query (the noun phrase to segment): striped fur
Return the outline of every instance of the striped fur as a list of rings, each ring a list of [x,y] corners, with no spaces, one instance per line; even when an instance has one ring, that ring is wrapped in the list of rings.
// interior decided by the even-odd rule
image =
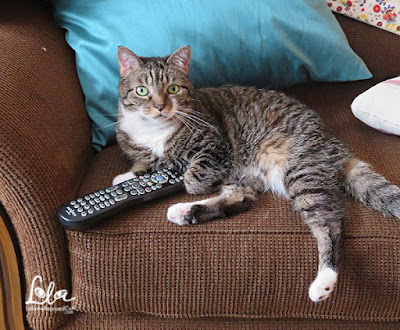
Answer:
[[[345,189],[357,199],[386,214],[400,218],[400,189],[375,172],[366,164],[356,159],[345,145],[328,132],[317,113],[295,99],[280,92],[249,87],[227,86],[194,90],[188,78],[190,48],[182,47],[172,55],[164,58],[140,58],[125,48],[120,49],[119,57],[121,77],[119,88],[119,120],[116,127],[118,140],[122,149],[133,162],[132,172],[157,169],[164,166],[171,166],[183,172],[187,191],[192,194],[204,194],[220,190],[219,196],[193,203],[183,203],[170,206],[167,216],[169,220],[180,225],[196,224],[233,215],[248,210],[258,194],[269,190],[282,195],[289,199],[309,227],[317,242],[319,253],[319,265],[318,274],[309,291],[310,298],[316,302],[326,299],[335,287],[343,237],[344,206],[343,200]],[[138,86],[145,86],[150,92],[144,97],[134,92]],[[171,95],[167,88],[173,84],[180,86],[179,93]],[[148,135],[144,138],[142,133],[144,126]],[[162,110],[158,107],[160,103],[164,105]]]

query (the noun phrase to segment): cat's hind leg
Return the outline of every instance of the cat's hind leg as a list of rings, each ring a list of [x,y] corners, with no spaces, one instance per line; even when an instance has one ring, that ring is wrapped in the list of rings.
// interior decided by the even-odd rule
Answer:
[[[167,219],[179,225],[184,225],[197,224],[220,218],[228,217],[240,213],[244,212],[250,209],[256,197],[256,191],[249,187],[245,187],[234,184],[222,186],[221,194],[218,196],[194,202],[186,203],[180,203],[170,206],[167,213]]]
[[[344,218],[344,207],[343,203],[344,195],[339,186],[333,179],[330,185],[327,177],[324,185],[321,183],[325,180],[309,180],[313,173],[310,170],[310,175],[305,177],[298,174],[299,179],[294,181],[287,188],[290,197],[294,204],[296,210],[300,211],[302,218],[309,227],[317,242],[319,258],[318,274],[309,288],[309,296],[312,301],[319,302],[328,298],[336,285],[340,255],[341,245],[343,237],[342,225]]]

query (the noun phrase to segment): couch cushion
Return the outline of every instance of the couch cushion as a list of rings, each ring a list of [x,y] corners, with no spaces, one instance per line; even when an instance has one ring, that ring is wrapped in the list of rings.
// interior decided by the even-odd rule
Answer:
[[[338,286],[332,297],[320,304],[314,304],[308,299],[307,290],[317,271],[317,247],[308,229],[286,200],[271,194],[262,194],[252,210],[234,217],[197,226],[179,227],[166,220],[167,207],[173,203],[199,199],[186,194],[179,194],[132,209],[86,232],[68,232],[73,288],[74,306],[78,311],[109,313],[141,312],[153,315],[195,317],[203,316],[268,317],[304,317],[352,320],[400,320],[400,229],[399,222],[391,218],[385,218],[375,211],[348,198],[346,202],[348,212],[345,228],[344,260]],[[354,97],[375,83],[371,82],[332,84],[317,84],[292,88],[289,93],[297,95],[320,113],[334,133],[348,143],[360,157],[370,162],[389,179],[400,185],[400,175],[398,171],[400,138],[380,133],[364,125],[351,114],[350,105]],[[106,149],[97,155],[79,193],[84,194],[111,184],[113,176],[129,169],[129,163],[122,155],[117,146]]]

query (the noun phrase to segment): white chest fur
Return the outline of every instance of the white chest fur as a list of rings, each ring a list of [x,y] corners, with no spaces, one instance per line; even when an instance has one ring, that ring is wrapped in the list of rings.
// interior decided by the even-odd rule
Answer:
[[[143,119],[141,114],[138,112],[132,112],[125,110],[121,104],[119,105],[123,115],[121,118],[120,129],[127,133],[130,138],[137,144],[151,149],[154,154],[160,157],[164,156],[165,143],[175,129],[174,125],[167,125],[164,123],[156,123],[158,122]]]

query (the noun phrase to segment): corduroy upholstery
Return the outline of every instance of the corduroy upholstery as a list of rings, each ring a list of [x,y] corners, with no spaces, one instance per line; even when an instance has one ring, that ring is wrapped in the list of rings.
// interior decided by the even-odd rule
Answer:
[[[72,304],[78,311],[71,315],[46,311],[28,312],[26,316],[30,326],[39,329],[57,328],[62,324],[71,329],[81,329],[87,327],[147,329],[151,328],[212,329],[255,328],[334,328],[342,326],[351,329],[376,328],[379,320],[379,328],[396,328],[392,322],[400,319],[400,230],[399,223],[349,199],[346,203],[348,212],[345,227],[344,261],[338,287],[332,297],[320,304],[312,304],[307,297],[307,287],[315,276],[317,259],[316,245],[307,228],[285,200],[268,194],[262,196],[251,211],[232,218],[192,227],[179,227],[164,220],[167,206],[175,201],[195,200],[192,196],[181,194],[131,210],[87,232],[65,232],[58,223],[56,213],[58,206],[77,195],[108,185],[114,175],[126,170],[129,165],[116,146],[108,148],[93,158],[90,146],[90,124],[85,112],[83,98],[76,75],[73,54],[65,43],[62,32],[55,27],[48,9],[35,2],[30,10],[22,11],[17,6],[0,17],[0,201],[10,217],[21,250],[25,281],[28,288],[34,276],[38,274],[44,278],[44,287],[54,280],[56,288],[69,290],[76,299]],[[319,111],[334,133],[348,143],[357,154],[394,182],[400,185],[400,177],[398,172],[400,139],[377,132],[365,126],[351,115],[349,105],[355,96],[378,81],[400,74],[400,37],[344,17],[337,16],[355,50],[366,62],[375,77],[374,81],[337,84],[316,84],[294,87],[288,91]],[[183,318],[164,318],[177,315]]]

